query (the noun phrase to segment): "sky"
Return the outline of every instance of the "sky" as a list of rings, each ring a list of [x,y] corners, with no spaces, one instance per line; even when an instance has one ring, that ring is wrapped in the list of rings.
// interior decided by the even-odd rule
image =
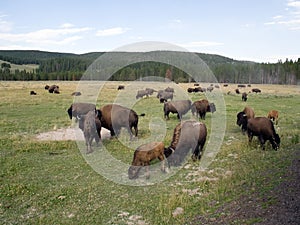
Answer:
[[[0,15],[0,50],[36,50],[58,52],[75,53],[79,54],[91,52],[113,51],[127,45],[146,42],[162,42],[181,47],[191,52],[216,54],[239,60],[248,60],[257,62],[274,63],[288,59],[297,60],[300,56],[300,1],[292,0],[153,0],[105,0],[86,1],[74,0],[67,1],[59,0],[44,1],[36,0],[1,0]]]

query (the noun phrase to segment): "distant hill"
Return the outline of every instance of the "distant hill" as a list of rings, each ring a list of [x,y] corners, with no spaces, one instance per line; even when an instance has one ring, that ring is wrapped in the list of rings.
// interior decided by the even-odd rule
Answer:
[[[30,50],[0,50],[0,60],[12,64],[11,69],[5,68],[1,68],[0,73],[0,80],[47,80],[51,79],[66,80],[79,80],[90,64],[106,52],[93,52],[82,54],[65,53]],[[258,63],[247,61],[241,61],[219,55],[202,53],[195,53],[206,63],[220,82],[241,83],[261,83],[296,84],[300,79],[300,61],[296,62],[289,61],[270,64]],[[156,76],[165,77],[168,69],[172,68],[172,80],[176,82],[187,82],[191,81],[188,75],[178,69],[166,64],[155,62],[141,62],[141,63],[130,65],[116,72],[111,78],[111,80],[136,80],[146,76]],[[117,68],[112,61],[110,67]],[[25,70],[21,75],[19,75],[20,70]],[[18,71],[15,74],[16,67]],[[134,53],[126,53],[129,54],[136,54]],[[32,67],[32,70],[27,69]]]

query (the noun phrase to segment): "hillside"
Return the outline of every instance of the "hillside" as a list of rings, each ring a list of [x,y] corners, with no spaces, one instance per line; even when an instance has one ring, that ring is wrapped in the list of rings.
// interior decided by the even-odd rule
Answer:
[[[82,54],[51,52],[28,50],[0,50],[0,60],[11,63],[13,65],[21,65],[17,70],[26,70],[29,74],[24,76],[12,75],[16,66],[12,66],[10,70],[1,68],[0,73],[0,80],[46,80],[50,79],[67,80],[79,80],[90,64],[105,52],[93,52]],[[297,62],[289,61],[272,64],[257,63],[253,62],[235,60],[224,56],[202,53],[195,53],[206,63],[220,82],[241,83],[257,83],[296,84],[300,79],[300,61]],[[111,80],[136,80],[148,76],[154,76],[165,77],[167,69],[172,69],[172,75],[171,79],[175,82],[188,82],[192,80],[182,71],[169,65],[157,62],[144,62],[131,65],[116,72],[111,78]],[[28,71],[27,64],[39,65],[34,67],[34,70]],[[110,67],[117,68],[112,60]],[[133,52],[128,54],[137,54]],[[120,52],[119,54],[125,54]]]

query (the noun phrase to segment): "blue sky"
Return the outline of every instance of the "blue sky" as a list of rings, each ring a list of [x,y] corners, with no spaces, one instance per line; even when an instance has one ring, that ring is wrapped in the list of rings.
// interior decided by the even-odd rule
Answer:
[[[15,49],[19,50],[28,49],[59,52],[84,53],[95,51],[111,51],[122,46],[138,42],[151,41],[165,42],[185,48],[189,51],[217,54],[239,60],[250,60],[258,62],[277,62],[279,58],[285,61],[286,57],[294,60],[300,58],[300,1],[290,0],[198,0],[154,0],[150,1],[140,0],[81,1],[77,0],[70,1],[54,0],[48,1],[28,0],[24,1],[10,0],[1,0],[0,17],[0,49]]]

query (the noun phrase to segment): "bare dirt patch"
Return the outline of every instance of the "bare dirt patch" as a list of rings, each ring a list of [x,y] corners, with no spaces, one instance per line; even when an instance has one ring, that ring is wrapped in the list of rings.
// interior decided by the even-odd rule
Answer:
[[[64,141],[68,140],[77,141],[84,141],[84,136],[82,130],[81,130],[78,128],[73,127],[69,127],[67,128],[63,128],[55,130],[48,132],[41,133],[36,136],[36,140],[37,139],[41,141]],[[101,139],[106,139],[110,138],[110,133],[107,129],[103,128],[101,130]]]

